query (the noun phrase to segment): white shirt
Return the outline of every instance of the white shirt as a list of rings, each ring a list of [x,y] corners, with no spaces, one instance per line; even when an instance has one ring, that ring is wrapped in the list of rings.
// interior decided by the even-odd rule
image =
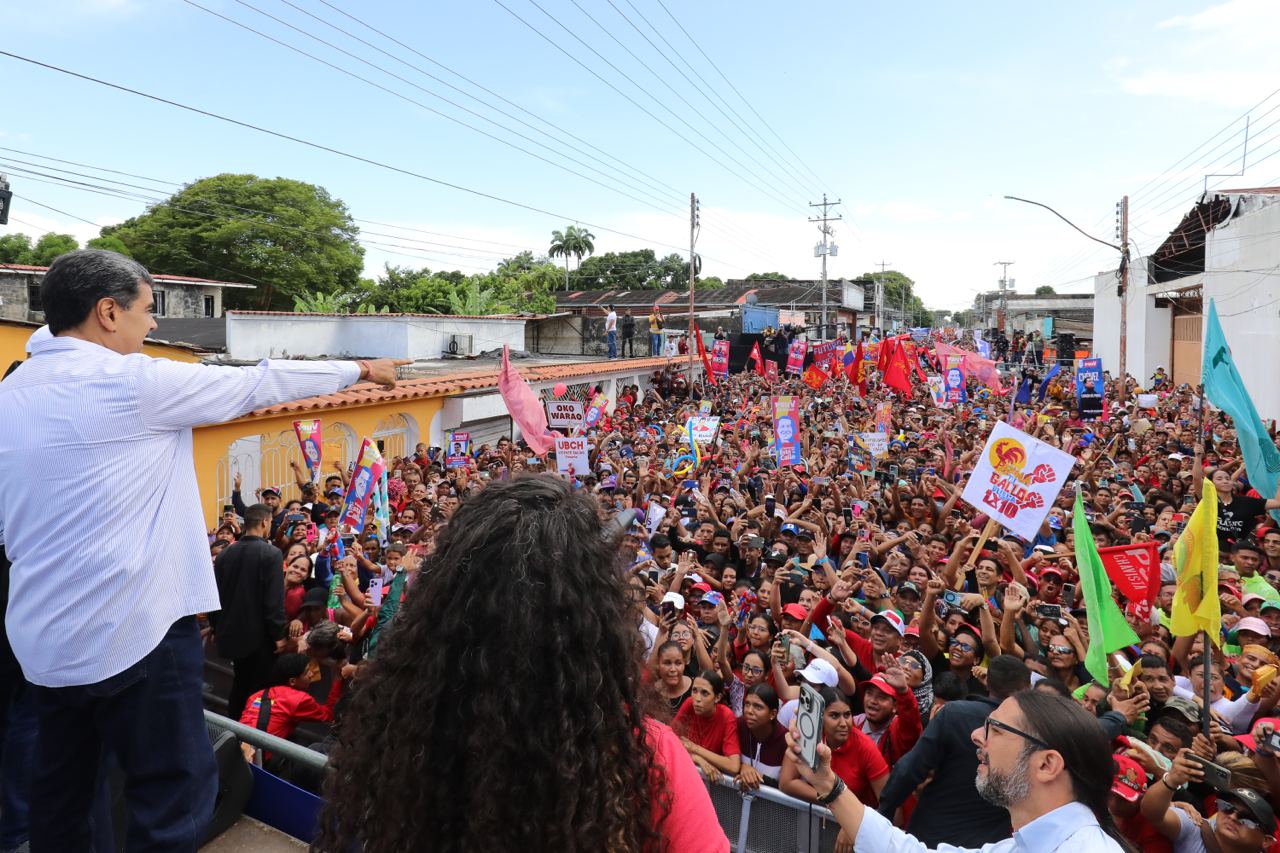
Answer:
[[[606,331],[616,331],[617,323],[617,316],[616,312],[611,310],[607,314],[605,327]]]
[[[358,381],[356,363],[268,361],[246,368],[202,366],[135,354],[124,356],[96,344],[40,330],[28,345],[31,357],[0,385],[0,411],[5,414],[0,436],[0,538],[12,563],[6,626],[13,649],[28,681],[50,687],[92,684],[123,671],[151,652],[178,618],[219,608],[192,456],[192,426],[230,420],[264,406],[338,391]]]
[[[940,845],[937,849],[941,853],[960,853],[971,850],[987,853],[1052,853],[1057,850],[1073,853],[1123,853],[1124,848],[1102,830],[1091,810],[1081,803],[1073,802],[1059,807],[1037,818],[1016,831],[1011,838],[976,848],[962,848],[947,844]],[[891,824],[884,816],[869,808],[864,810],[864,815],[854,846],[857,853],[926,853],[930,848]]]

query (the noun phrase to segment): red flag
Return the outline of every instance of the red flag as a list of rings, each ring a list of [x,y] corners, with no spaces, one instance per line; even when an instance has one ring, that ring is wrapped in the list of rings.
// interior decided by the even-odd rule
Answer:
[[[877,363],[877,371],[883,374],[888,366],[893,353],[897,347],[895,339],[885,339],[880,345]]]
[[[716,377],[712,370],[709,358],[705,348],[701,334],[697,333],[695,337],[698,353],[703,363],[704,369],[704,375],[713,386],[718,384]]]
[[[509,360],[509,348],[504,344],[501,372],[498,381],[498,388],[513,421],[519,427],[528,446],[539,456],[545,455],[554,445],[554,436],[548,430],[545,408],[534,392],[525,381],[512,367]]]
[[[753,346],[753,348],[749,356],[749,360],[754,361],[759,375],[765,376],[764,360],[760,348],[758,340]]]
[[[910,372],[905,351],[896,341],[883,374],[883,380],[886,385],[905,395],[910,395],[911,391]]]
[[[851,367],[852,373],[849,378],[853,382],[858,386],[860,396],[866,397],[867,393],[866,376],[866,364],[864,353],[863,343],[859,341],[855,354],[854,364]]]
[[[1160,566],[1156,542],[1145,542],[1126,545],[1097,548],[1107,574],[1118,590],[1132,601],[1154,602],[1159,588]]]
[[[815,364],[811,364],[803,373],[803,381],[812,388],[816,390],[820,389],[831,377]]]

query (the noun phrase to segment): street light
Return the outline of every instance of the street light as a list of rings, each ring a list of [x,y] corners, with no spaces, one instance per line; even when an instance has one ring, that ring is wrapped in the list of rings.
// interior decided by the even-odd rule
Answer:
[[[1120,349],[1118,370],[1121,382],[1120,387],[1120,401],[1123,405],[1127,398],[1127,291],[1129,258],[1127,232],[1128,196],[1122,202],[1122,241],[1120,245],[1111,243],[1089,234],[1051,207],[1039,202],[1005,194],[1005,199],[1033,205],[1046,209],[1088,239],[1108,247],[1120,253],[1119,279],[1120,317]]]

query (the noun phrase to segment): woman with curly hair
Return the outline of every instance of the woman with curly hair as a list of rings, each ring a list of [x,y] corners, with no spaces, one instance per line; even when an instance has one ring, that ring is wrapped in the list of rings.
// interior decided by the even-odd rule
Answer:
[[[373,660],[358,679],[335,745],[315,849],[326,851],[580,851],[727,851],[729,847],[704,786],[681,742],[669,728],[646,717],[642,709],[639,640],[619,558],[616,525],[606,526],[590,497],[553,476],[529,476],[491,484],[462,504],[445,527]]]

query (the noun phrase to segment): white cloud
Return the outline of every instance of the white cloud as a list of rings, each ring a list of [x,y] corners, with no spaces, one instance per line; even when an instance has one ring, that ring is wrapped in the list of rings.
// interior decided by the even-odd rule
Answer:
[[[1234,108],[1251,106],[1275,88],[1280,76],[1280,57],[1273,49],[1273,35],[1280,26],[1280,4],[1270,0],[1227,0],[1210,6],[1195,14],[1175,16],[1158,22],[1154,28],[1161,35],[1149,40],[1146,62],[1127,57],[1113,58],[1104,64],[1104,69],[1117,79],[1123,91],[1136,96],[1170,98],[1223,105]]]

